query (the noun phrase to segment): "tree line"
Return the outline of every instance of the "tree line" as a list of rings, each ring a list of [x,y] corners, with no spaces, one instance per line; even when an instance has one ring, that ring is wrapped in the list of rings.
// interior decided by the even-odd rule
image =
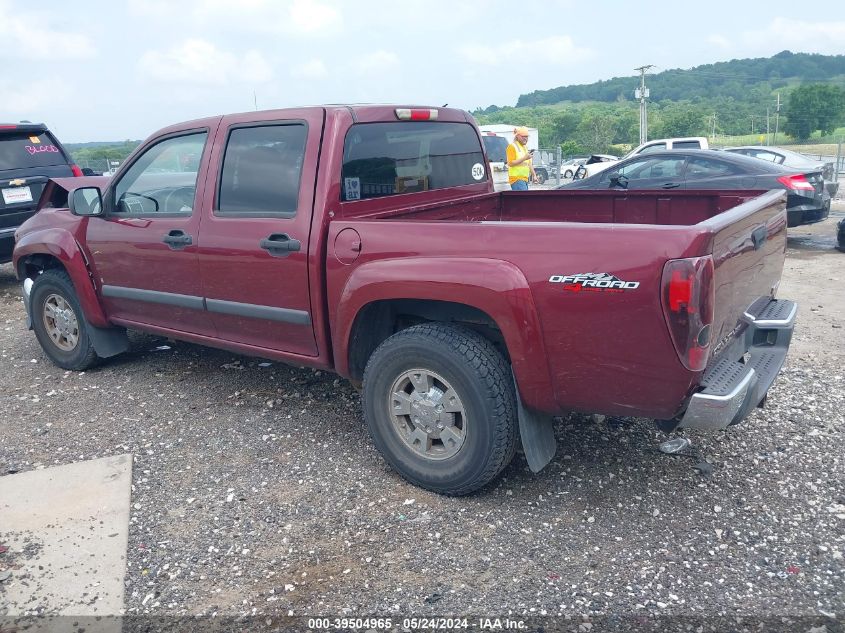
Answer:
[[[777,113],[780,131],[798,140],[806,140],[816,133],[829,134],[845,122],[845,91],[837,83],[845,84],[845,55],[833,56],[793,54],[786,51],[771,58],[733,61],[697,67],[688,71],[672,70],[648,78],[652,98],[649,102],[649,138],[694,136],[762,134],[766,132],[767,111],[771,130]],[[629,76],[582,86],[569,86],[521,95],[516,107],[491,106],[473,113],[479,123],[503,123],[538,127],[543,147],[565,146],[564,153],[611,152],[613,145],[636,145],[639,138],[639,105],[632,92],[639,79]]]

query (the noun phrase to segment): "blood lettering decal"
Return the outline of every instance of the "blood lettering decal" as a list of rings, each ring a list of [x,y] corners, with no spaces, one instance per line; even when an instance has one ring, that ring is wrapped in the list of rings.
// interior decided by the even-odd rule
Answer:
[[[26,145],[25,148],[27,152],[31,155],[38,153],[50,152],[55,153],[59,153],[59,149],[53,145],[42,145],[36,146],[30,145]]]

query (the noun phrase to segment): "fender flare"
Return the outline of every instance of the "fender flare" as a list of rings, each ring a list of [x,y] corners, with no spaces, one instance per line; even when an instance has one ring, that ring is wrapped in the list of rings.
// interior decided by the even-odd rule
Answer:
[[[59,260],[71,278],[85,318],[93,327],[106,328],[111,327],[96,293],[85,256],[75,238],[69,231],[59,228],[49,228],[24,235],[16,244],[14,254],[14,266],[18,279],[23,281],[26,276],[23,264],[26,258],[33,255],[45,255]]]
[[[463,304],[478,309],[490,316],[501,330],[510,356],[517,389],[524,404],[531,409],[550,412],[557,410],[538,314],[527,279],[518,267],[507,261],[482,258],[434,257],[413,257],[372,261],[358,266],[347,279],[339,298],[337,313],[332,321],[332,339],[338,342],[334,349],[335,371],[344,376],[350,376],[348,349],[356,317],[365,306],[376,301],[402,299],[441,301]]]

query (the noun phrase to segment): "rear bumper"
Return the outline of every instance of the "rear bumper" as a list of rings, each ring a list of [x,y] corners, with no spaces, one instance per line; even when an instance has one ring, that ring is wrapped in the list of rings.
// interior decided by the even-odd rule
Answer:
[[[678,427],[706,430],[718,430],[740,422],[756,407],[761,405],[785,360],[793,332],[797,306],[794,302],[783,300],[772,301],[755,317],[746,313],[744,317],[749,324],[742,336],[726,351],[718,362],[707,370],[702,381],[703,390],[693,395]]]
[[[831,203],[831,196],[825,191],[820,199],[809,200],[802,204],[794,204],[787,207],[787,219],[788,227],[792,227],[819,222],[825,220],[829,215]],[[789,202],[795,201],[791,196]]]

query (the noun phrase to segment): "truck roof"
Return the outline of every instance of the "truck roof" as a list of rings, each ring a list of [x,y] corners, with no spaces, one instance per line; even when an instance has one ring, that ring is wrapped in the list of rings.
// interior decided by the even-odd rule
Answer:
[[[180,122],[158,130],[156,134],[173,132],[195,128],[212,127],[223,117],[243,118],[245,122],[259,115],[263,117],[276,113],[280,119],[293,118],[305,112],[318,110],[329,114],[344,111],[350,113],[354,123],[392,122],[400,120],[397,111],[406,110],[423,112],[428,111],[434,114],[424,120],[448,122],[473,123],[473,119],[467,112],[454,108],[402,104],[323,104],[297,107],[230,113]]]

